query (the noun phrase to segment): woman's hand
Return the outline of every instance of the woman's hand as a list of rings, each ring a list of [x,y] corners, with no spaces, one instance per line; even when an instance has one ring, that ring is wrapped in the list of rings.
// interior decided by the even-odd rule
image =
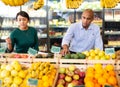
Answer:
[[[9,37],[5,39],[7,40],[5,40],[7,44],[11,44],[12,42],[10,38]]]

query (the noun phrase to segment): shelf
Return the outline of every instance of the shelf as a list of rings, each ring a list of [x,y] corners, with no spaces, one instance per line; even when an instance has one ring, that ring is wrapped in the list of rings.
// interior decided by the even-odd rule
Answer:
[[[105,47],[109,47],[120,48],[120,45],[104,45]]]
[[[68,28],[70,26],[63,26],[65,25],[61,26],[50,25],[49,27],[52,28]]]
[[[105,31],[105,33],[104,31],[105,35],[120,35],[120,31]]]

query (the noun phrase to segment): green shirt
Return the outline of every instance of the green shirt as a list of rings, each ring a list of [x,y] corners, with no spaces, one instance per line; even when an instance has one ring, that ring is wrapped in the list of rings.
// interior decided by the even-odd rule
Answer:
[[[36,28],[30,27],[29,26],[27,30],[21,30],[18,28],[12,31],[10,35],[10,37],[12,41],[12,47],[14,48],[15,47],[14,51],[18,53],[27,53],[27,52],[29,48],[30,47],[38,51],[38,40],[37,31],[34,29]]]

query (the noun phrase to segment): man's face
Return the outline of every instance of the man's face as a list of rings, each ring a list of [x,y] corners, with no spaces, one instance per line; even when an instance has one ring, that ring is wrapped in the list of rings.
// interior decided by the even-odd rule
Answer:
[[[82,22],[82,26],[87,29],[92,21],[93,21],[93,15],[88,12],[83,12],[82,17],[81,15]]]

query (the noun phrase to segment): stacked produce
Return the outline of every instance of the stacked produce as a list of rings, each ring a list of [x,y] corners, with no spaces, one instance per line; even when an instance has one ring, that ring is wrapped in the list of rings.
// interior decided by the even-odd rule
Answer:
[[[23,5],[30,0],[0,0],[6,5],[15,6],[19,6]]]
[[[74,54],[67,54],[63,57],[66,59],[85,59],[86,57],[87,56],[83,53],[78,53]]]
[[[115,53],[110,55],[107,54],[103,51],[99,49],[92,49],[89,51],[87,51],[81,52],[87,56],[87,59],[94,60],[106,60],[115,59],[116,57]]]
[[[83,85],[84,83],[85,72],[82,70],[81,70],[75,66],[73,65],[69,65],[71,66],[64,68],[66,67],[60,67],[59,72],[58,79],[56,85],[56,87],[73,87],[79,85]]]
[[[101,6],[104,8],[114,8],[116,5],[117,7],[117,5],[120,1],[120,0],[100,0]]]
[[[57,70],[56,70],[55,66],[51,64],[48,62],[36,62],[32,64],[29,68],[25,68],[25,67],[23,68],[21,64],[17,61],[14,61],[10,64],[2,64],[0,70],[0,79],[2,82],[2,87],[29,87],[28,84],[28,79],[37,79],[38,81],[38,87],[52,87],[52,85],[53,85]]]
[[[2,64],[0,70],[0,79],[2,82],[2,87],[20,87],[21,83],[25,80],[24,79],[27,74],[27,71],[23,69],[21,64],[17,61],[15,61],[10,64]]]
[[[85,77],[84,81],[85,83],[85,87],[105,87],[103,86],[108,85],[112,87],[118,87],[118,85],[115,71],[114,70],[114,66],[110,64],[107,65],[103,67],[102,64],[95,64],[92,68],[92,66],[87,68]]]
[[[66,0],[66,7],[69,9],[75,9],[79,8],[79,7],[83,1],[84,0]]]
[[[33,5],[33,9],[37,10],[38,9],[42,8],[44,5],[44,0],[38,0],[34,2]]]

